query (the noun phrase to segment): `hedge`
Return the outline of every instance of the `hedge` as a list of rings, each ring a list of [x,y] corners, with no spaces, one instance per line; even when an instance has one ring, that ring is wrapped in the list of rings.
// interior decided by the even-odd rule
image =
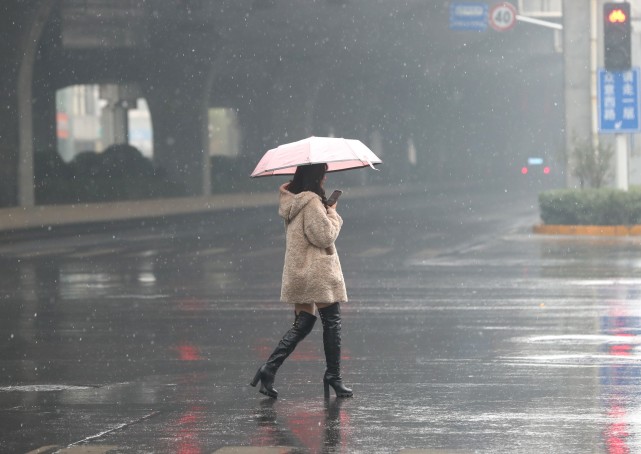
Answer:
[[[185,194],[182,186],[170,180],[162,169],[155,168],[150,159],[143,156],[139,150],[129,144],[114,144],[100,153],[88,151],[77,154],[71,162],[67,163],[63,161],[56,149],[50,149],[36,153],[34,160],[35,199],[37,204],[60,204],[102,202],[181,196]]]
[[[545,224],[554,225],[630,225],[641,224],[641,187],[636,187],[626,191],[606,188],[578,190],[574,189],[563,189],[547,191],[539,194],[539,203],[541,218]]]

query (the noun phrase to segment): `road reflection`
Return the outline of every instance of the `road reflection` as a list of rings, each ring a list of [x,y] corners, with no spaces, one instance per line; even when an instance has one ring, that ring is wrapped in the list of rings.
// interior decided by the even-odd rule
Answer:
[[[555,301],[548,298],[548,304],[541,307],[553,333],[545,336],[529,336],[529,341],[537,346],[537,354],[530,356],[536,363],[566,368],[568,380],[588,378],[592,367],[599,371],[595,398],[594,426],[598,429],[599,449],[609,454],[626,454],[639,451],[641,446],[638,436],[641,429],[639,415],[641,396],[639,385],[641,381],[641,368],[639,364],[641,339],[641,319],[639,267],[640,244],[636,240],[613,238],[547,238],[541,241],[543,264],[540,277],[550,286],[560,281],[569,291]],[[592,405],[590,387],[582,389],[587,401]],[[549,355],[542,354],[540,347],[546,343],[550,345]],[[571,394],[576,388],[571,387],[565,393]],[[565,332],[555,333],[560,328]]]
[[[608,454],[626,454],[632,452],[629,441],[632,433],[636,432],[634,426],[636,421],[633,415],[636,411],[635,399],[638,395],[637,389],[641,378],[641,371],[638,365],[631,359],[636,356],[635,350],[638,345],[637,335],[641,329],[641,310],[638,306],[639,290],[635,288],[619,288],[623,298],[609,302],[608,313],[601,317],[600,326],[602,333],[617,338],[616,342],[611,343],[603,347],[606,353],[614,357],[620,357],[623,361],[614,361],[600,368],[600,376],[603,406],[605,406],[608,422],[604,432],[604,440]]]
[[[175,441],[172,451],[178,454],[200,454],[204,452],[201,443],[200,436],[202,432],[201,426],[206,422],[206,412],[205,408],[197,405],[192,405],[181,414],[171,425],[173,428],[173,432],[172,436]]]
[[[206,433],[206,429],[210,412],[203,404],[199,402],[198,391],[202,385],[208,381],[208,376],[204,373],[195,373],[185,375],[178,380],[176,388],[178,401],[188,403],[186,407],[176,414],[166,426],[162,436],[170,441],[169,451],[179,454],[200,454],[206,451],[204,446],[205,442],[203,438]],[[185,350],[179,350],[180,361],[194,361],[193,355],[198,351],[190,346]],[[188,355],[183,355],[186,351]]]
[[[326,400],[323,406],[311,406],[306,402],[298,402],[283,404],[274,399],[262,399],[256,413],[256,421],[258,425],[258,431],[250,443],[254,446],[287,446],[293,448],[292,453],[309,453],[324,454],[345,453],[349,452],[348,436],[350,424],[349,414],[342,408],[346,399],[336,399]],[[279,418],[278,411],[282,412],[283,416]]]
[[[326,415],[324,431],[324,438],[321,452],[325,453],[344,452],[348,452],[348,440],[346,435],[349,433],[350,425],[350,418],[348,413],[341,408],[346,399],[335,399],[326,403]]]

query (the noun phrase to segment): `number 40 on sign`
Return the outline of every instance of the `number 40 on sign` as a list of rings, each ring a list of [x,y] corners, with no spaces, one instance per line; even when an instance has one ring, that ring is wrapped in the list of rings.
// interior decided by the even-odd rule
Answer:
[[[517,13],[516,8],[510,3],[506,2],[502,2],[494,5],[491,9],[489,15],[489,21],[490,25],[494,30],[502,32],[512,29],[516,23]]]

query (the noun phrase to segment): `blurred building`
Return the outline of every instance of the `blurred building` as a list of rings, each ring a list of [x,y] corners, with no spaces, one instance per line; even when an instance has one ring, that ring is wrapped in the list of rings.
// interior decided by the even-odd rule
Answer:
[[[74,156],[82,151],[90,150],[94,151],[102,148],[100,124],[100,116],[101,112],[99,94],[99,89],[97,85],[76,85],[56,91],[56,100],[57,139],[59,155],[66,161],[72,160]]]
[[[145,99],[132,94],[132,90],[113,85],[74,85],[57,91],[56,98],[57,141],[59,154],[67,162],[83,151],[101,151],[115,143],[128,143],[137,148],[147,157],[153,157],[153,138],[151,118]]]
[[[209,123],[208,127],[210,156],[222,156],[234,158],[238,156],[240,152],[240,133],[237,110],[228,108],[211,108],[209,111]]]

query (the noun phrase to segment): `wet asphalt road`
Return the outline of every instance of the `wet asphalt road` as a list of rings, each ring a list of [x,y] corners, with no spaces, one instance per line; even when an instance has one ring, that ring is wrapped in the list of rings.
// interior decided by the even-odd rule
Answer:
[[[355,393],[354,399],[323,400],[321,379],[324,368],[320,323],[277,374],[278,401],[268,400],[246,384],[292,322],[292,311],[278,302],[284,240],[283,228],[274,206],[81,234],[61,233],[48,237],[30,236],[0,243],[0,453],[77,452],[167,453],[258,452],[230,447],[289,446],[276,452],[325,453],[616,453],[641,452],[641,294],[641,240],[536,236],[529,233],[538,216],[535,191],[472,189],[440,193],[435,189],[396,196],[350,200],[347,190],[338,207],[345,221],[338,246],[351,300],[344,308],[343,376]]]

